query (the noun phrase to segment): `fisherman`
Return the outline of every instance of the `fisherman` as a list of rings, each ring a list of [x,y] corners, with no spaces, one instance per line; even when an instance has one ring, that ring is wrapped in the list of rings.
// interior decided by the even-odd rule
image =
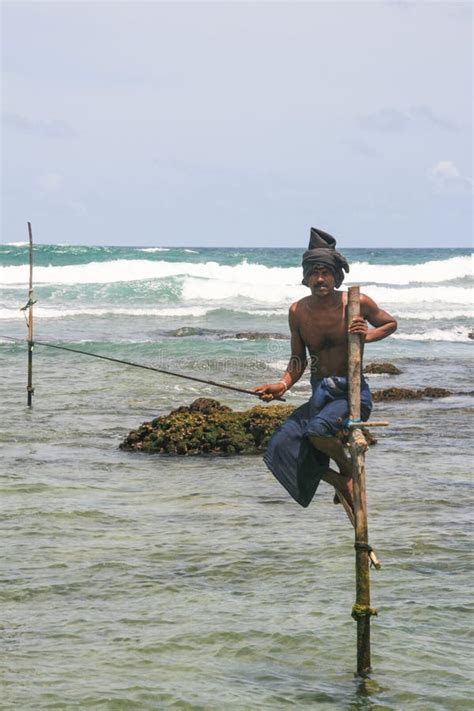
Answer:
[[[289,324],[291,335],[291,357],[286,370],[279,382],[259,386],[254,390],[266,402],[282,396],[300,379],[307,365],[306,349],[310,358],[312,395],[309,402],[298,408],[273,434],[263,460],[275,476],[297,502],[304,507],[309,506],[321,479],[332,485],[353,509],[353,494],[351,461],[343,444],[335,435],[343,428],[349,414],[347,373],[348,367],[348,332],[361,335],[362,344],[381,340],[392,334],[398,328],[395,319],[365,294],[360,294],[360,316],[347,323],[348,293],[339,290],[349,266],[344,256],[337,251],[335,238],[319,229],[311,228],[309,247],[303,256],[303,284],[311,289],[311,294],[292,304],[289,310]],[[371,393],[362,374],[361,383],[361,420],[368,421],[372,407]],[[329,468],[329,458],[336,462],[339,472]],[[367,321],[375,328],[369,330]]]

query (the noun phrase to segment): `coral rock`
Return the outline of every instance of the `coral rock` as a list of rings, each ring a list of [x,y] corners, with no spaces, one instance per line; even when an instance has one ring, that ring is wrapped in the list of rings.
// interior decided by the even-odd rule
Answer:
[[[448,389],[428,387],[422,389],[396,388],[387,388],[389,389],[376,390],[372,392],[372,397],[375,402],[410,399],[437,398],[446,397],[452,394]]]
[[[244,411],[235,411],[213,399],[199,398],[189,406],[181,406],[169,413],[142,424],[137,430],[132,430],[119,447],[124,450],[175,455],[200,455],[205,454],[218,455],[255,454],[264,452],[272,434],[290,415],[296,408],[286,405],[259,405]],[[374,401],[391,401],[395,400],[445,397],[451,394],[447,389],[430,387],[420,390],[393,388],[377,390],[372,393]],[[375,443],[376,439],[364,428],[364,434],[369,444]],[[344,442],[347,438],[348,431],[342,431],[340,437]]]
[[[390,363],[385,362],[368,363],[364,368],[364,373],[369,374],[400,374],[402,371],[396,366]]]
[[[213,399],[199,398],[190,405],[177,408],[167,415],[157,417],[150,423],[145,423],[128,435],[120,447],[126,450],[139,450],[149,453],[188,455],[207,454],[220,455],[243,454],[256,454],[264,451],[271,436],[276,428],[290,415],[294,408],[290,406],[267,406],[259,405],[243,412],[235,411]]]

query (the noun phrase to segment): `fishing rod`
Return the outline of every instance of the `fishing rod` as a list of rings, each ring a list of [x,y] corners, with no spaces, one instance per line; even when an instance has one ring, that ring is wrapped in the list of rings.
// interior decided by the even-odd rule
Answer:
[[[33,340],[30,345],[38,345],[50,348],[62,350],[92,357],[130,366],[148,370],[209,385],[259,397],[259,394],[254,391],[234,386],[179,373],[146,365],[102,355],[68,347],[50,343],[43,341]],[[0,334],[0,337],[12,341],[25,343],[24,339],[4,335]],[[285,402],[286,400],[280,397],[272,398]]]

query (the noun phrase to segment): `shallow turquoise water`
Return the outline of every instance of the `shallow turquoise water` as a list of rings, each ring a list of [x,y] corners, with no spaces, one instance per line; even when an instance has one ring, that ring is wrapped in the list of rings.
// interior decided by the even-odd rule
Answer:
[[[189,263],[216,261],[221,264],[236,265],[245,260],[250,263],[281,267],[299,266],[301,262],[301,248],[254,248],[224,247],[219,248],[197,247],[191,249],[184,247],[161,248],[132,246],[128,247],[36,244],[35,249],[35,262],[36,266],[83,264],[93,261],[104,262],[121,259],[135,259],[140,258],[155,261],[185,261]],[[472,254],[472,248],[431,248],[421,249],[353,248],[343,250],[350,261],[365,261],[375,264],[419,264],[432,260],[444,260],[456,256],[468,256]],[[0,244],[0,263],[6,265],[24,265],[28,247],[27,243],[20,244]]]
[[[450,286],[453,302],[403,301],[405,289],[437,288],[435,282],[392,286],[409,316],[401,316],[399,334],[420,337],[392,339],[366,347],[367,360],[392,360],[404,370],[401,376],[372,376],[371,388],[445,386],[457,394],[445,399],[377,405],[374,415],[391,421],[369,453],[367,467],[371,540],[384,566],[372,575],[372,601],[381,614],[372,623],[373,675],[364,683],[354,678],[356,627],[349,614],[355,598],[353,534],[341,509],[332,505],[330,489],[322,484],[312,505],[305,510],[293,503],[257,457],[180,459],[125,453],[117,448],[129,429],[199,396],[215,397],[234,408],[248,408],[254,401],[231,392],[39,347],[34,350],[34,408],[25,408],[26,349],[0,338],[1,494],[3,525],[0,562],[1,632],[3,654],[1,709],[203,709],[208,710],[312,708],[322,709],[419,710],[469,709],[472,705],[472,557],[469,539],[472,505],[471,457],[472,343],[465,335],[470,320],[461,290],[469,288],[462,277]],[[186,277],[179,277],[173,302],[160,279],[108,282],[43,284],[38,308],[53,308],[55,317],[40,314],[34,326],[37,337],[117,357],[164,366],[247,387],[278,378],[288,356],[288,340],[239,340],[222,337],[222,331],[252,330],[286,332],[286,315],[279,303],[215,299],[204,282],[201,302],[186,297]],[[16,308],[25,295],[24,286],[11,284],[0,291],[1,333],[24,338],[25,328]],[[108,305],[130,311],[139,303],[157,309],[158,313],[86,313],[99,305],[101,288],[108,294]],[[217,334],[173,338],[168,331],[184,326],[215,329]],[[289,403],[301,404],[310,392],[306,377],[288,394]],[[278,279],[261,287],[264,299],[285,272],[278,272]],[[419,262],[447,257],[430,253]],[[161,313],[169,306],[186,310]],[[214,287],[224,290],[227,276]]]
[[[1,363],[9,384],[3,403],[1,499],[3,503],[2,581],[5,708],[216,709],[286,708],[465,709],[471,707],[471,592],[469,440],[465,417],[470,398],[461,396],[430,402],[378,406],[376,415],[389,418],[391,425],[368,457],[370,536],[384,567],[372,575],[372,597],[381,614],[373,623],[373,674],[370,682],[355,681],[355,624],[349,616],[354,594],[354,561],[351,532],[342,511],[331,504],[330,490],[322,485],[315,502],[305,511],[291,501],[257,458],[178,459],[123,453],[116,447],[126,432],[143,420],[193,398],[193,386],[165,386],[165,376],[150,377],[134,371],[71,356],[67,378],[61,358],[37,359],[35,406],[29,413],[20,400],[24,385],[19,353]],[[231,405],[245,407],[248,400],[219,396]],[[377,378],[377,386],[390,378]]]

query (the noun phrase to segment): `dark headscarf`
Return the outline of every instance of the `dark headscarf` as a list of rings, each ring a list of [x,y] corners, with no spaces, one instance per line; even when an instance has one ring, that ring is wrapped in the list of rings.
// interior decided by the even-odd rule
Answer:
[[[309,277],[314,270],[319,267],[328,269],[334,275],[336,289],[340,286],[344,279],[344,271],[349,274],[349,266],[344,256],[335,250],[336,243],[336,239],[329,234],[319,229],[311,228],[308,250],[304,253],[302,262],[303,270],[303,278],[302,283],[307,287]]]

